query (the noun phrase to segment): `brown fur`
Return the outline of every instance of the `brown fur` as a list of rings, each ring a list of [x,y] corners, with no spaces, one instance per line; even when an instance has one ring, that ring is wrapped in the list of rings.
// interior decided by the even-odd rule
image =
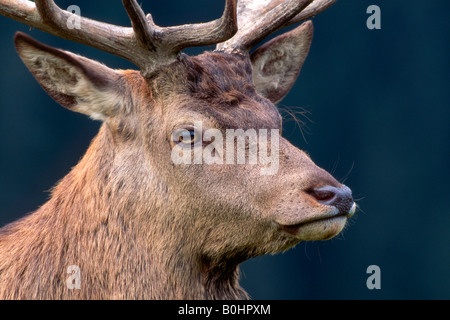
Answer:
[[[34,213],[0,230],[0,299],[239,299],[248,297],[238,282],[238,267],[241,262],[255,256],[283,251],[308,238],[297,237],[281,230],[279,221],[300,222],[325,213],[329,209],[320,204],[304,191],[311,188],[326,185],[340,186],[338,182],[312,162],[308,156],[285,140],[280,138],[280,169],[275,176],[260,176],[258,165],[173,165],[170,156],[172,145],[170,134],[177,125],[202,121],[205,126],[224,130],[228,128],[281,128],[281,118],[273,103],[257,93],[252,82],[252,67],[249,57],[236,54],[207,53],[193,58],[185,56],[168,66],[163,66],[153,78],[145,79],[136,71],[116,71],[115,91],[121,98],[119,105],[101,115],[104,123],[82,160],[52,191],[51,199]],[[77,264],[81,271],[81,289],[67,289],[67,267]],[[315,234],[316,239],[326,239],[340,232],[331,225],[323,225]],[[105,95],[109,88],[101,88]],[[101,67],[95,66],[89,72]]]

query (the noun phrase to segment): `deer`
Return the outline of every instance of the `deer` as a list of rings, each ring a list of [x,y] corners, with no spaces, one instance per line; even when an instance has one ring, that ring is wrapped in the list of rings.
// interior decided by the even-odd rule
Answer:
[[[101,122],[100,128],[81,160],[53,188],[48,201],[35,211],[0,229],[0,299],[251,299],[239,282],[239,267],[244,261],[258,256],[283,252],[303,241],[332,239],[343,230],[357,209],[351,190],[313,162],[309,155],[279,135],[276,150],[279,167],[275,174],[262,175],[259,169],[265,164],[231,163],[174,164],[171,154],[176,145],[190,152],[208,147],[193,123],[201,121],[203,130],[250,129],[282,130],[282,119],[276,105],[287,95],[297,78],[310,48],[313,32],[311,18],[329,8],[337,0],[226,0],[222,17],[209,22],[163,27],[156,25],[150,13],[146,15],[136,0],[121,0],[131,22],[131,27],[116,26],[79,16],[79,28],[68,28],[67,20],[73,16],[50,0],[0,0],[0,13],[4,16],[70,41],[81,43],[118,56],[135,64],[139,70],[115,70],[88,58],[43,44],[24,33],[16,32],[14,42],[18,55],[45,91],[62,106]],[[80,287],[75,288],[68,286],[69,266],[77,266]],[[187,47],[216,46],[195,57],[181,52]],[[300,24],[264,43],[268,36],[295,23]],[[267,149],[275,154],[273,141],[269,140]],[[182,135],[172,138],[175,130],[182,130]]]

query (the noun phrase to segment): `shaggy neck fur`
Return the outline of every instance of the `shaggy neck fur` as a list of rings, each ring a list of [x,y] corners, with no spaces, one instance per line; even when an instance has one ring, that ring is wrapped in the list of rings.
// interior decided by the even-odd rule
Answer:
[[[185,235],[192,232],[170,223],[165,217],[176,216],[175,212],[166,212],[163,206],[170,194],[165,187],[154,181],[142,181],[142,177],[153,176],[137,166],[127,165],[121,160],[130,156],[111,145],[112,136],[108,127],[104,125],[83,159],[53,190],[51,199],[36,212],[0,230],[0,255],[5,258],[0,264],[0,298],[45,299],[232,299],[246,298],[246,294],[239,286],[237,280],[237,263],[217,265],[194,250],[194,246]],[[70,275],[66,269],[72,265],[79,266],[81,274],[81,289],[68,289],[66,282]],[[154,198],[148,196],[156,192],[162,195],[160,200],[149,201]],[[129,188],[129,183],[142,184],[137,188]],[[124,174],[118,175],[118,165]]]

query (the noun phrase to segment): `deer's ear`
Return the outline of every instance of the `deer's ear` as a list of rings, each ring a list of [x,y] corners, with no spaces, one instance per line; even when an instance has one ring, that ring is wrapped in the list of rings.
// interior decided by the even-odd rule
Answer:
[[[24,33],[18,32],[15,36],[14,40],[16,48],[22,60],[40,84],[50,96],[63,106],[71,110],[89,115],[91,118],[104,121],[109,117],[113,117],[120,107],[120,93],[117,87],[118,79],[121,77],[119,73],[95,61],[61,50],[47,46],[35,40]]]
[[[257,91],[262,95],[270,100],[274,103],[280,102],[289,91],[293,85],[299,74],[310,48],[313,32],[313,26],[311,21],[307,21],[292,31],[283,34],[275,38],[264,44],[252,53],[251,58],[253,69],[253,81]]]

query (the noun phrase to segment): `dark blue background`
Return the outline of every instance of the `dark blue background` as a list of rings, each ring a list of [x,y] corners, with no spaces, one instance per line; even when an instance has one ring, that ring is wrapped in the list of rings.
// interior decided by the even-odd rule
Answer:
[[[298,81],[280,107],[306,108],[312,121],[302,118],[309,129],[304,138],[295,123],[286,118],[284,134],[291,142],[310,153],[314,161],[351,187],[361,208],[342,235],[329,241],[303,243],[283,254],[253,259],[243,264],[241,283],[254,299],[450,299],[450,293],[450,169],[450,111],[450,74],[449,69],[450,47],[450,2],[445,0],[419,1],[341,0],[325,12],[314,18],[315,34],[311,50]],[[1,65],[0,82],[0,227],[34,210],[48,199],[48,190],[76,164],[101,124],[60,107],[42,90],[15,53],[12,38],[15,31],[21,30],[50,45],[62,48],[99,60],[113,68],[136,68],[124,60],[85,46],[56,38],[0,16]],[[145,12],[151,12],[157,24],[170,25],[211,20],[221,16],[224,1],[210,0],[181,1],[177,0],[153,1],[141,0]],[[83,16],[129,27],[129,21],[120,1],[70,1],[56,1],[63,9],[72,4],[80,5]],[[366,8],[373,3],[381,8],[382,30],[368,30],[366,26]],[[381,268],[381,290],[370,290],[366,287],[367,267],[374,264]],[[195,54],[203,49],[188,49],[186,53]]]

